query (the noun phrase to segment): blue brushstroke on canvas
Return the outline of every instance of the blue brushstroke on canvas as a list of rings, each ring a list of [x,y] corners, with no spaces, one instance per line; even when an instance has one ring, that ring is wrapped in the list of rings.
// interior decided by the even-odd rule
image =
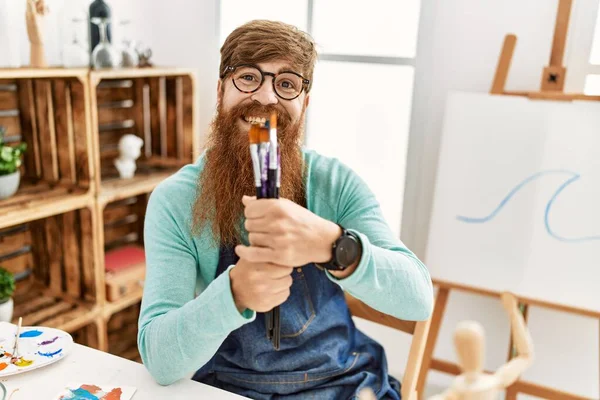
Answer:
[[[470,223],[485,223],[494,218],[515,194],[527,184],[545,175],[552,174],[566,174],[570,176],[555,192],[548,202],[545,209],[544,218],[545,227],[548,234],[557,240],[564,242],[585,242],[595,240],[600,240],[600,235],[596,236],[587,236],[571,238],[564,237],[551,228],[549,220],[549,216],[551,208],[558,196],[562,193],[565,188],[576,181],[580,178],[580,174],[566,170],[548,170],[539,172],[528,177],[516,186],[504,197],[496,208],[489,214],[483,217],[470,217],[458,215],[456,218],[461,222]]]

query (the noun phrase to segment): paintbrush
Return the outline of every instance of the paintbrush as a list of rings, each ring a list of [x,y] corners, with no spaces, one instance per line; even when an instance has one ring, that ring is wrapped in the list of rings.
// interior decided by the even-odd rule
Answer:
[[[278,146],[277,153],[277,173],[276,182],[275,197],[279,199],[279,193],[281,182],[281,163],[280,150]]]
[[[250,152],[251,156],[256,190],[257,199],[262,198],[262,189],[261,172],[259,156],[258,149],[258,144],[260,136],[260,127],[257,123],[253,123],[249,131]]]
[[[260,195],[256,198],[265,198],[269,197],[268,188],[268,172],[267,174],[269,157],[269,136],[268,121],[264,121],[259,127],[259,154],[260,174],[261,186]],[[268,340],[272,340],[273,320],[272,312],[265,313],[265,326]]]
[[[22,326],[22,317],[19,317],[19,319],[16,334],[15,341],[12,353],[11,361],[18,359],[18,340],[20,335],[20,331]]]
[[[269,125],[269,159],[268,182],[269,198],[279,198],[278,183],[280,179],[279,167],[280,161],[280,157],[277,139],[277,116],[275,112],[270,114]],[[272,320],[272,331],[271,335],[273,344],[276,350],[279,350],[280,344],[280,306],[277,306],[270,312]]]
[[[268,173],[269,145],[269,130],[267,127],[261,126],[259,134],[259,156],[261,171],[261,176],[262,198],[268,197]]]
[[[269,123],[269,158],[268,179],[269,185],[268,189],[269,193],[269,198],[277,198],[276,187],[278,163],[278,159],[277,126],[277,116],[275,112],[272,112],[270,116]]]
[[[274,338],[274,346],[278,351],[280,347],[280,306],[277,306],[273,312],[273,317],[274,323],[273,321],[274,328],[273,326],[274,332],[273,334]],[[281,173],[280,150],[281,149],[277,148],[277,166],[276,177],[275,194],[275,198],[279,198],[279,193]]]

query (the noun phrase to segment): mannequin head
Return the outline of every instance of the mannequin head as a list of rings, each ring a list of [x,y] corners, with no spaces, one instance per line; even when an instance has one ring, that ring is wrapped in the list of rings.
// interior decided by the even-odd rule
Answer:
[[[472,321],[463,321],[458,324],[454,336],[454,343],[458,358],[458,362],[460,367],[467,377],[474,377],[482,373],[484,356],[485,342],[485,335],[483,327],[479,323]]]

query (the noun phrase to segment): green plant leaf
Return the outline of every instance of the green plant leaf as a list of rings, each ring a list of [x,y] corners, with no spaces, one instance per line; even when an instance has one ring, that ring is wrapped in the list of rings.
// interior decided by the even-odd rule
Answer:
[[[15,282],[13,274],[8,271],[4,268],[0,267],[0,301],[5,300],[9,298],[13,295],[15,288]]]

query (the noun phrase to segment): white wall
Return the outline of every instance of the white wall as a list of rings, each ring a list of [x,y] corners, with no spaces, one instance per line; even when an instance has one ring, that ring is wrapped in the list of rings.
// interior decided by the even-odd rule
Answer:
[[[417,58],[415,92],[408,160],[402,235],[403,241],[423,259],[425,253],[446,94],[449,90],[489,92],[504,37],[508,32],[517,34],[517,44],[507,84],[508,90],[538,90],[542,71],[549,59],[558,0],[515,0],[495,1],[461,0],[449,1],[433,0],[424,2]],[[593,398],[598,398],[598,321],[533,308],[530,312],[530,326],[538,355],[536,364],[524,375],[528,379]],[[494,369],[505,361],[508,350],[508,323],[498,302],[476,296],[452,293],[449,300],[435,355],[439,358],[455,360],[451,339],[452,331],[457,322],[464,319],[476,319],[485,326],[488,336],[487,368]],[[580,0],[574,2],[573,20],[579,18],[594,18],[598,0]],[[438,384],[450,382],[446,375],[430,373],[430,382]],[[567,74],[567,86],[574,90],[569,81],[582,81],[580,76]],[[569,47],[564,61],[569,60]]]

